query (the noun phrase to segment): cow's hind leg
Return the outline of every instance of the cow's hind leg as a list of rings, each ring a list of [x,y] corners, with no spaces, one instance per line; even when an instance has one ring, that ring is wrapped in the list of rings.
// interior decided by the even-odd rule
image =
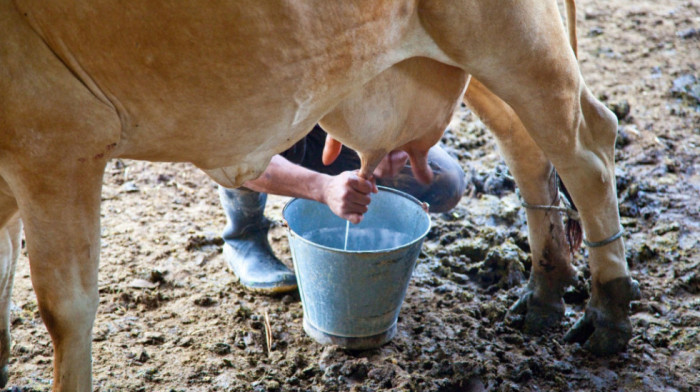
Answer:
[[[22,226],[18,214],[15,214],[6,225],[0,231],[0,343],[0,387],[4,387],[8,381],[9,373],[8,365],[10,356],[11,341],[10,330],[10,307],[15,265],[20,252],[21,243],[20,238]]]
[[[20,250],[21,221],[17,212],[17,205],[3,179],[0,176],[0,388],[4,387],[8,380],[8,365],[10,353],[10,308],[15,266]]]
[[[577,69],[573,63],[568,75],[559,80],[552,78],[544,85],[535,85],[533,80],[533,90],[522,89],[528,83],[517,81],[526,97],[520,98],[513,95],[511,103],[533,138],[556,168],[579,210],[585,237],[589,246],[589,263],[592,279],[592,292],[585,316],[567,336],[567,340],[585,342],[585,347],[596,354],[603,355],[621,351],[631,337],[631,325],[628,315],[630,301],[640,296],[637,283],[630,278],[621,237],[621,230],[616,193],[614,171],[614,143],[616,135],[617,123],[613,114],[592,96],[581,80]],[[552,76],[566,67],[561,64],[542,64],[539,70],[546,70]]]
[[[486,26],[481,25],[483,40],[466,52],[473,56],[463,60],[468,63],[470,58],[490,58],[488,62],[473,62],[468,70],[487,87],[512,107],[534,140],[554,166],[571,195],[579,211],[585,238],[588,242],[589,262],[592,280],[591,297],[584,317],[566,337],[570,340],[584,342],[584,347],[597,354],[602,355],[622,351],[631,337],[631,325],[628,315],[630,301],[639,296],[638,285],[630,277],[622,241],[614,174],[614,148],[617,131],[617,122],[614,114],[595,98],[585,85],[569,43],[555,1],[523,1],[510,3],[508,8],[492,3],[481,2],[494,22]],[[489,54],[479,52],[485,48],[498,48],[507,44],[507,50],[490,50]]]
[[[581,213],[585,236],[584,243],[588,246],[591,275],[591,296],[583,316],[565,336],[566,341],[582,343],[588,350],[599,355],[612,354],[623,350],[632,336],[632,326],[628,316],[630,301],[642,298],[638,283],[630,277],[622,237],[624,231],[620,223],[614,169],[614,147],[617,128],[617,122],[613,114],[606,108],[583,86],[580,96],[580,116],[575,141],[577,145],[571,151],[570,160],[565,155],[560,165],[568,171],[566,177],[560,172],[564,181]]]
[[[530,333],[539,333],[560,323],[564,313],[563,293],[575,274],[570,262],[571,257],[565,236],[561,217],[559,211],[536,209],[527,209],[527,216],[529,237],[532,259],[532,267],[528,285],[520,299],[511,309],[511,313],[524,316],[524,331]],[[514,177],[522,197],[527,203],[535,205],[550,205],[558,203],[558,191],[552,164],[531,138],[520,120],[511,108],[476,79],[472,78],[464,98],[466,104],[489,128],[495,136],[502,155]]]

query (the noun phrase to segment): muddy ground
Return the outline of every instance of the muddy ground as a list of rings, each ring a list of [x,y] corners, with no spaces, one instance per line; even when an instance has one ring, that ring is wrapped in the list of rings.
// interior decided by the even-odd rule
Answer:
[[[317,344],[302,331],[302,310],[298,295],[271,297],[249,294],[238,286],[222,260],[220,232],[225,224],[213,183],[191,165],[112,161],[106,173],[103,200],[102,258],[99,278],[100,304],[93,337],[94,381],[96,391],[476,391],[481,390],[514,391],[546,390],[577,391],[700,391],[700,72],[700,1],[694,0],[580,0],[578,5],[579,53],[584,76],[593,91],[620,117],[617,179],[630,269],[641,286],[644,298],[632,304],[635,335],[625,353],[601,360],[562,340],[563,333],[580,316],[588,295],[585,250],[575,257],[581,280],[566,293],[567,312],[564,324],[544,336],[527,336],[504,317],[528,278],[529,262],[524,214],[491,136],[477,118],[463,108],[443,140],[467,171],[471,185],[455,211],[433,216],[434,223],[409,287],[394,340],[380,349],[355,353]],[[44,391],[50,389],[52,358],[50,339],[40,319],[29,276],[26,254],[19,260],[12,312],[11,391]],[[276,222],[270,237],[282,260],[292,263],[280,214],[285,198],[271,198],[267,214]],[[273,339],[270,353],[265,347],[263,315],[269,313]]]

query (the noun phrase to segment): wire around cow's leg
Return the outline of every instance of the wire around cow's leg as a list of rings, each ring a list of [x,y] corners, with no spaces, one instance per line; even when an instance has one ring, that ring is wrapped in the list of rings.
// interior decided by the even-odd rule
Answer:
[[[54,355],[53,392],[92,392],[91,377],[91,356],[92,328],[98,304],[97,271],[100,246],[99,222],[101,177],[92,167],[64,176],[60,173],[46,173],[46,177],[34,178],[30,181],[20,181],[16,192],[24,225],[30,263],[31,279],[37,298],[40,314],[53,341]],[[35,186],[40,187],[45,192],[29,192]]]
[[[527,216],[529,240],[533,263],[529,282],[521,297],[511,309],[509,318],[522,318],[524,330],[529,333],[539,333],[559,324],[564,316],[564,303],[562,298],[565,288],[572,282],[575,272],[571,265],[569,248],[566,242],[562,221],[559,213],[554,211],[527,209]],[[489,128],[495,136],[503,157],[512,173],[520,191],[524,199],[531,203],[546,205],[556,201],[558,197],[558,191],[552,166],[548,159],[528,134],[523,124],[511,108],[476,79],[472,78],[465,96],[465,102]]]

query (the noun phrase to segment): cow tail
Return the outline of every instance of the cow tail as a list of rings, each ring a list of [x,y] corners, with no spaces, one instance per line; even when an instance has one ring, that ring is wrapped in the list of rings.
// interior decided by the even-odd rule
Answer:
[[[572,254],[578,251],[581,246],[583,238],[583,233],[580,221],[567,216],[565,227],[566,238]],[[576,9],[575,0],[565,0],[567,26],[570,44],[576,58],[578,58],[578,50],[576,26]],[[578,211],[569,193],[558,174],[556,174],[557,181],[560,192],[564,195],[573,210]]]
[[[578,251],[581,246],[583,238],[583,233],[580,220],[571,216],[567,215],[565,226],[565,233],[566,239],[572,254]],[[559,175],[555,171],[557,185],[560,192],[566,200],[567,207],[575,211],[578,211],[576,206],[569,192],[562,181]]]

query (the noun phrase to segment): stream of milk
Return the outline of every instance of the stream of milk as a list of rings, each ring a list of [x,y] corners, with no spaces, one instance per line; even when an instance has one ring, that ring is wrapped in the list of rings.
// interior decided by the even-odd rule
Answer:
[[[365,228],[355,227],[351,228],[348,222],[344,227],[323,228],[304,233],[303,237],[312,242],[323,246],[350,251],[374,251],[395,248],[406,244],[414,239],[411,235],[384,228]]]

